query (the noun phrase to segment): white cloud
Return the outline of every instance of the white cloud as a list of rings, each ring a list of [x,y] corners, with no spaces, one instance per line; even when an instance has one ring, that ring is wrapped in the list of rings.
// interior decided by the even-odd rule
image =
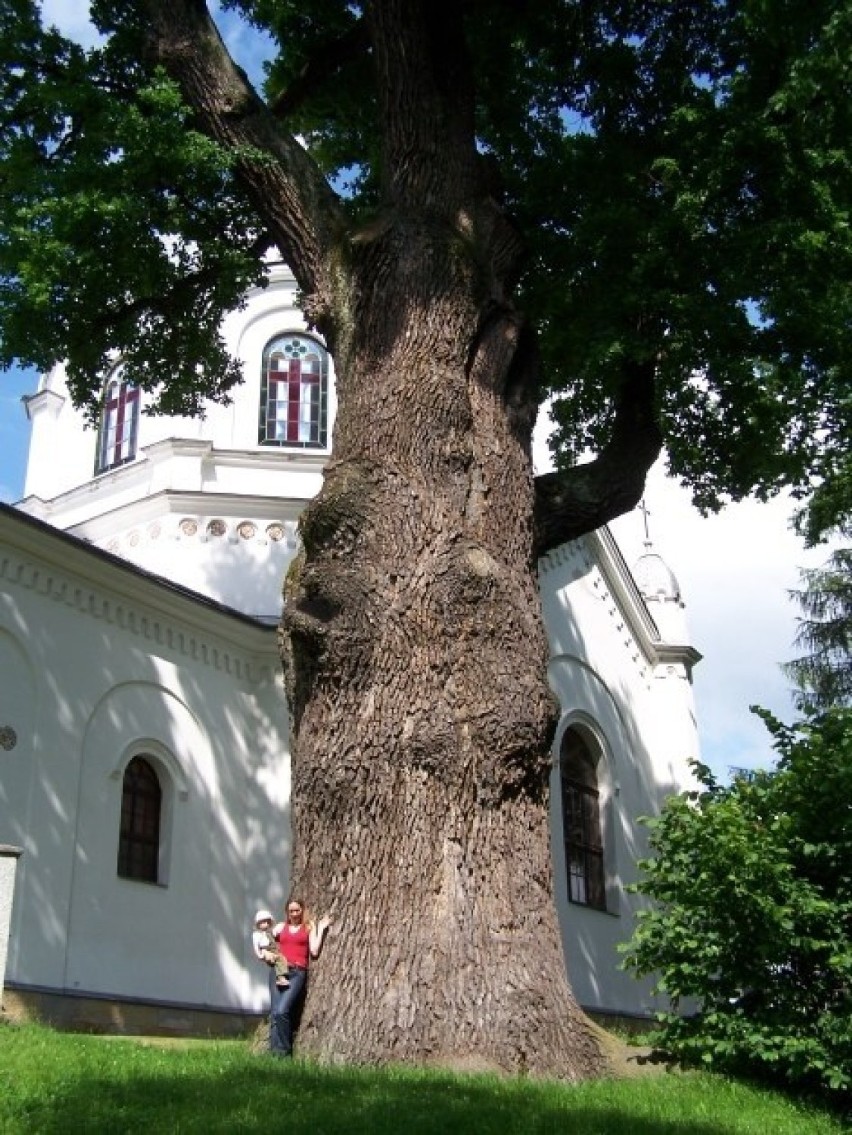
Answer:
[[[45,26],[53,26],[69,39],[73,40],[85,47],[92,47],[101,42],[101,38],[91,22],[90,15],[90,5],[79,0],[41,0],[42,21]]]
[[[767,766],[773,755],[766,727],[748,708],[756,703],[789,723],[795,716],[788,681],[779,666],[796,655],[795,638],[799,608],[788,592],[800,586],[799,569],[824,562],[826,549],[807,550],[789,526],[794,504],[787,495],[765,504],[750,500],[731,505],[717,515],[702,518],[690,503],[689,494],[654,467],[645,493],[649,512],[649,532],[655,548],[673,570],[681,586],[692,642],[704,657],[695,670],[695,693],[703,760],[721,775],[731,766],[748,767]],[[635,512],[611,525],[629,563],[634,563],[643,549],[644,529],[641,513]]]

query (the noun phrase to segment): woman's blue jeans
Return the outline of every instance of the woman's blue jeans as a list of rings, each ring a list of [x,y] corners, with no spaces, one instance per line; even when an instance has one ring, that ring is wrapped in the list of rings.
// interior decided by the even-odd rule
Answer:
[[[288,976],[290,984],[283,988],[276,986],[274,980],[274,969],[271,970],[270,986],[271,990],[271,1003],[269,1049],[271,1053],[281,1056],[292,1056],[294,1034],[298,1024],[307,985],[307,971],[291,968]]]

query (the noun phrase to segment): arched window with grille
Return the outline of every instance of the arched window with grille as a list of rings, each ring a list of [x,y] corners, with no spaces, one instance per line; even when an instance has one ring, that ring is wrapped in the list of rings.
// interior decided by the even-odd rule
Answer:
[[[304,335],[288,333],[271,340],[263,353],[259,423],[259,444],[302,448],[325,447],[327,443],[328,354],[315,339]]]
[[[135,756],[128,764],[123,775],[117,874],[122,877],[152,883],[159,883],[159,870],[161,819],[163,796],[160,780],[152,763],[143,756]]]
[[[581,732],[570,727],[563,736],[560,752],[560,771],[566,868],[568,881],[568,897],[571,902],[601,910],[606,910],[606,892],[600,797],[597,770],[598,758]]]
[[[117,375],[109,381],[106,387],[100,423],[96,464],[96,474],[135,460],[137,449],[140,396],[140,390]]]

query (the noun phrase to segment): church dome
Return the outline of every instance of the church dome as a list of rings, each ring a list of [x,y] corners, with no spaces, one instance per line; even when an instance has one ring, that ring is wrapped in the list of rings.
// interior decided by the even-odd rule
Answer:
[[[662,558],[656,553],[649,550],[639,558],[633,570],[633,574],[638,588],[644,599],[649,600],[681,602],[680,586],[674,574]]]

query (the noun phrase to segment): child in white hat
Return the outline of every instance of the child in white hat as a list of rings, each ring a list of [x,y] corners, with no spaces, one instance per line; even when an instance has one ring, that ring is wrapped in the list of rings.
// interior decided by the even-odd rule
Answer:
[[[252,934],[252,944],[256,958],[275,968],[275,983],[280,989],[289,986],[288,971],[288,963],[280,952],[275,932],[273,915],[268,910],[262,909],[255,914],[255,928]]]

